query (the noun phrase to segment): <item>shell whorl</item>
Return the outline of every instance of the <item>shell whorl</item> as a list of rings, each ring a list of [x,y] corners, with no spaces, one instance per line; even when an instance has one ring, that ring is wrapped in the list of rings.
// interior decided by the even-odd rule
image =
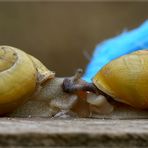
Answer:
[[[16,48],[8,46],[0,46],[0,114],[4,114],[9,112],[13,110],[18,106],[26,101],[30,95],[34,93],[36,89],[38,83],[43,82],[44,78],[46,79],[51,76],[52,77],[55,75],[47,69],[40,61],[20,50]]]
[[[93,79],[94,84],[101,90],[107,94],[111,96],[116,100],[127,104],[132,106],[136,108],[147,109],[148,109],[148,95],[147,90],[148,92],[148,79],[147,74],[148,76],[148,50],[141,50],[134,52],[120,57],[114,60],[109,63],[99,71]]]

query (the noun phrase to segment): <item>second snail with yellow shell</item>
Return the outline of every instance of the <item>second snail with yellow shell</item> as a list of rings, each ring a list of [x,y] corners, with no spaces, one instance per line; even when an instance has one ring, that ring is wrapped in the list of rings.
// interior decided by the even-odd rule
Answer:
[[[71,116],[86,117],[91,117],[93,113],[109,113],[113,111],[113,106],[107,101],[106,96],[111,96],[115,100],[129,105],[135,108],[142,109],[148,109],[148,50],[141,50],[127,54],[116,59],[111,61],[106,65],[95,75],[93,79],[93,83],[88,83],[81,79],[82,71],[81,69],[78,69],[75,75],[71,77],[63,78],[56,78],[55,73],[46,68],[39,60],[32,56],[19,49],[13,47],[7,46],[0,46],[0,116],[14,116],[24,117],[28,116],[51,117],[67,117]]]

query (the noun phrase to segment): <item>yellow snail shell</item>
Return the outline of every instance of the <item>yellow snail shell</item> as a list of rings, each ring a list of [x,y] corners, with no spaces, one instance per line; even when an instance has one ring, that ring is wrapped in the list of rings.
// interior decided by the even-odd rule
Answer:
[[[147,109],[148,107],[148,50],[141,50],[125,55],[116,59],[112,61],[101,69],[96,75],[93,79],[93,83],[101,90],[107,94],[111,96],[116,100],[127,104],[132,106],[136,108]]]
[[[12,111],[13,110],[18,106],[27,100],[28,96],[29,96],[34,93],[37,88],[38,83],[42,83],[47,79],[52,78],[54,77],[54,73],[48,70],[40,61],[35,58],[16,48],[8,46],[0,46],[0,114],[4,114]]]

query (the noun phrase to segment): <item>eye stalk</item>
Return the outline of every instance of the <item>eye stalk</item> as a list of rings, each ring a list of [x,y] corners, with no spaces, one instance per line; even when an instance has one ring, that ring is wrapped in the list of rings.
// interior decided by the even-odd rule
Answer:
[[[83,72],[83,70],[81,69],[77,69],[75,74],[74,76],[69,78],[65,78],[62,85],[63,91],[67,93],[75,93],[79,91],[82,91],[87,92],[87,91],[97,94],[99,93],[100,95],[100,92],[97,88],[93,83],[89,83],[81,79]]]

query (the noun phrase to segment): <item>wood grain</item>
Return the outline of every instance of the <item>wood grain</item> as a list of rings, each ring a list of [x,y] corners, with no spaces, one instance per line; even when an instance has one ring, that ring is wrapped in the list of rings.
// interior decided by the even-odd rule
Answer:
[[[40,146],[45,147],[49,146],[54,147],[67,147],[71,146],[76,147],[95,147],[99,146],[102,148],[112,147],[117,148],[129,147],[131,148],[144,147],[148,147],[148,120],[144,119],[138,120],[115,120],[93,119],[82,119],[60,120],[50,120],[47,118],[32,118],[28,119],[14,118],[0,118],[0,146],[5,146],[9,147],[16,146],[26,147],[27,146],[31,147],[36,146]]]

